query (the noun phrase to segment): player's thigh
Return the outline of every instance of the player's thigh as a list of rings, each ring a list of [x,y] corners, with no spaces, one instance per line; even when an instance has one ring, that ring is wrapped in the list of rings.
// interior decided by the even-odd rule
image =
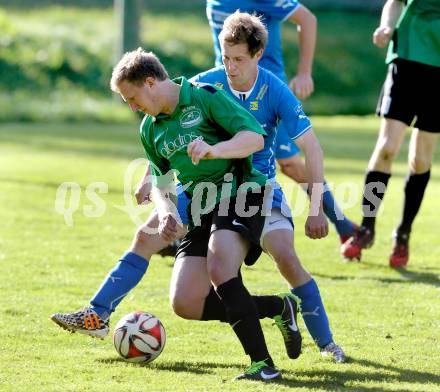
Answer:
[[[206,296],[208,295],[212,285],[208,276],[207,267],[207,261],[205,257],[193,256],[184,256],[175,260],[170,285],[170,300],[174,310],[180,315],[189,318],[200,318]]]
[[[294,229],[292,221],[288,217],[284,216],[278,208],[274,208],[271,212],[271,215],[266,217],[261,237],[261,245],[264,251],[270,255],[276,261],[291,261],[296,256],[293,244],[294,233]]]
[[[262,238],[263,249],[274,259],[280,272],[292,287],[298,287],[306,282],[310,279],[310,275],[303,267],[295,251],[293,233],[293,228],[286,217],[284,222],[276,222],[273,224],[274,230],[264,232],[264,236]]]
[[[215,287],[237,276],[239,269],[249,250],[249,241],[244,238],[240,233],[230,230],[225,230],[223,229],[212,232],[209,240],[207,260],[208,274]]]
[[[428,132],[417,129],[414,129],[412,132],[410,143],[408,160],[410,169],[413,173],[419,174],[424,173],[430,169],[432,162],[433,155],[435,150],[439,134],[437,133]]]

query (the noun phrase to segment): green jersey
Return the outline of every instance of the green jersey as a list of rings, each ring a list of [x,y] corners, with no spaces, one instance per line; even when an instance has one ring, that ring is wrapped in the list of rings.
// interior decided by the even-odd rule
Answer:
[[[397,24],[396,29],[389,46],[386,61],[388,64],[397,58],[404,59],[421,63],[428,65],[440,67],[440,0],[408,0]]]
[[[232,186],[231,193],[223,196],[236,196],[238,186],[245,182],[255,182],[260,185],[265,185],[267,177],[252,167],[252,155],[243,159],[223,159],[201,160],[198,165],[194,165],[187,153],[187,147],[189,143],[199,138],[211,145],[227,140],[240,131],[246,130],[265,135],[264,131],[256,119],[243,108],[227,96],[225,92],[209,85],[203,86],[195,86],[182,77],[172,80],[181,85],[178,103],[172,115],[160,114],[155,117],[150,115],[145,116],[141,125],[140,131],[142,143],[149,161],[154,184],[159,187],[163,187],[171,183],[170,170],[174,169],[177,174],[177,178],[182,184],[187,186],[186,192],[193,198],[194,191],[203,190],[198,184],[209,182],[214,184],[217,188],[216,203],[220,200],[221,187],[225,180],[225,174],[232,173]],[[228,183],[231,176],[226,176]]]

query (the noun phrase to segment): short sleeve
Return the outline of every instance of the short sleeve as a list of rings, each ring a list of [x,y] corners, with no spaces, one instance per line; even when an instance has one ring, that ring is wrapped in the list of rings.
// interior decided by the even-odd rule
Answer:
[[[289,136],[293,141],[309,130],[312,126],[309,118],[304,112],[301,102],[299,101],[286,85],[280,82],[280,86],[278,87],[279,95],[275,101],[274,109],[279,121],[283,121],[284,126],[288,133]]]

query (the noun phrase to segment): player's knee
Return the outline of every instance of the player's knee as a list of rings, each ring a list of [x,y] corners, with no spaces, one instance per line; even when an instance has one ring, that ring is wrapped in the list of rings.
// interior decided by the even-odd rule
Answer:
[[[131,247],[132,251],[148,259],[149,260],[154,252],[152,250],[153,244],[151,235],[139,229],[136,233]]]
[[[208,274],[212,282],[216,285],[221,284],[223,279],[223,275],[220,261],[215,261],[211,260],[211,261],[208,265]]]
[[[141,229],[139,229],[136,233],[135,235],[134,242],[137,246],[145,248],[149,246],[151,244],[152,238],[151,239],[152,236]]]
[[[192,320],[198,320],[200,316],[195,309],[195,301],[190,299],[186,296],[179,295],[175,295],[170,299],[172,308],[175,314],[180,317],[185,319]]]
[[[398,148],[392,144],[390,143],[384,143],[383,145],[379,147],[379,152],[378,156],[381,161],[384,162],[391,162],[394,160],[398,153]]]
[[[273,255],[273,256],[278,268],[283,271],[283,270],[287,270],[291,271],[294,275],[300,271],[300,264],[298,259],[294,253],[290,249],[286,248],[284,249],[280,249],[280,251]]]
[[[426,172],[430,169],[431,165],[431,161],[429,158],[422,156],[414,156],[409,159],[409,165],[411,172],[415,173],[416,174],[421,174]]]

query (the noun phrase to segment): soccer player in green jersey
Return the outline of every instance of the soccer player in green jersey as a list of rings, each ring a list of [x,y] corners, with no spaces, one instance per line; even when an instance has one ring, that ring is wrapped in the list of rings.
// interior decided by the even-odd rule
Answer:
[[[189,210],[190,228],[176,254],[176,259],[198,262],[206,260],[209,278],[225,308],[228,320],[253,364],[265,364],[258,367],[258,380],[267,380],[279,377],[280,373],[275,367],[267,349],[260,323],[257,307],[239,276],[239,269],[244,259],[251,263],[257,259],[261,252],[259,241],[264,222],[263,211],[265,176],[252,167],[252,153],[262,149],[264,131],[254,117],[228,97],[225,93],[211,86],[198,87],[188,82],[185,78],[169,79],[165,69],[156,56],[140,49],[125,54],[113,71],[111,85],[113,90],[119,93],[134,111],[140,110],[146,114],[141,126],[141,138],[147,157],[150,162],[154,185],[152,193],[159,217],[159,234],[166,240],[172,239],[176,232],[177,214],[169,196],[174,190],[173,171],[191,199]],[[279,297],[273,296],[275,301],[283,303]],[[248,373],[237,378],[250,378]]]
[[[182,78],[171,81],[158,58],[139,49],[126,55],[114,70],[111,87],[123,96],[133,111],[140,111],[147,113],[141,126],[141,139],[150,162],[156,188],[153,193],[144,181],[135,195],[140,203],[151,193],[156,195],[155,201],[157,210],[137,232],[132,245],[108,275],[90,302],[91,306],[77,312],[52,315],[51,319],[64,329],[102,338],[108,334],[110,315],[125,296],[141,279],[148,267],[151,256],[166,245],[171,240],[182,236],[184,229],[177,224],[174,206],[160,189],[169,188],[170,194],[175,192],[170,169],[178,169],[177,177],[184,185],[186,194],[192,197],[189,213],[192,226],[178,251],[177,258],[207,265],[210,279],[226,310],[228,321],[232,324],[253,364],[251,373],[245,373],[244,378],[270,379],[278,377],[281,373],[275,368],[267,350],[257,315],[274,318],[286,324],[296,325],[297,304],[295,296],[290,293],[274,296],[259,296],[260,303],[255,302],[244,287],[238,274],[239,267],[245,256],[248,263],[255,261],[261,252],[259,245],[264,218],[259,215],[248,217],[240,214],[233,201],[236,196],[238,207],[247,193],[238,192],[241,187],[246,191],[245,181],[253,187],[248,197],[249,205],[255,207],[262,203],[262,192],[258,188],[266,183],[266,176],[252,168],[250,154],[262,148],[264,131],[255,118],[223,92],[211,86],[197,87]],[[283,337],[289,355],[297,357],[301,349],[301,336],[298,328]],[[205,186],[208,194],[203,209],[199,208]],[[259,308],[261,301],[265,301],[264,312]],[[159,226],[160,235],[151,231]],[[209,211],[209,207],[215,207],[214,211]],[[231,203],[225,202],[232,197]]]
[[[376,46],[383,48],[389,43],[387,58],[388,72],[377,107],[377,114],[382,117],[379,137],[367,168],[362,205],[363,218],[361,227],[355,233],[343,246],[342,253],[347,258],[360,260],[362,249],[371,247],[374,241],[376,216],[386,189],[391,173],[391,166],[400,149],[407,127],[413,126],[408,158],[409,170],[404,189],[404,203],[401,221],[393,233],[394,243],[389,260],[390,267],[406,267],[409,257],[409,239],[413,222],[421,205],[425,190],[429,180],[433,154],[440,130],[440,124],[438,118],[438,100],[431,98],[439,95],[440,86],[440,0],[388,0],[383,7],[380,25],[373,34],[373,41]]]

